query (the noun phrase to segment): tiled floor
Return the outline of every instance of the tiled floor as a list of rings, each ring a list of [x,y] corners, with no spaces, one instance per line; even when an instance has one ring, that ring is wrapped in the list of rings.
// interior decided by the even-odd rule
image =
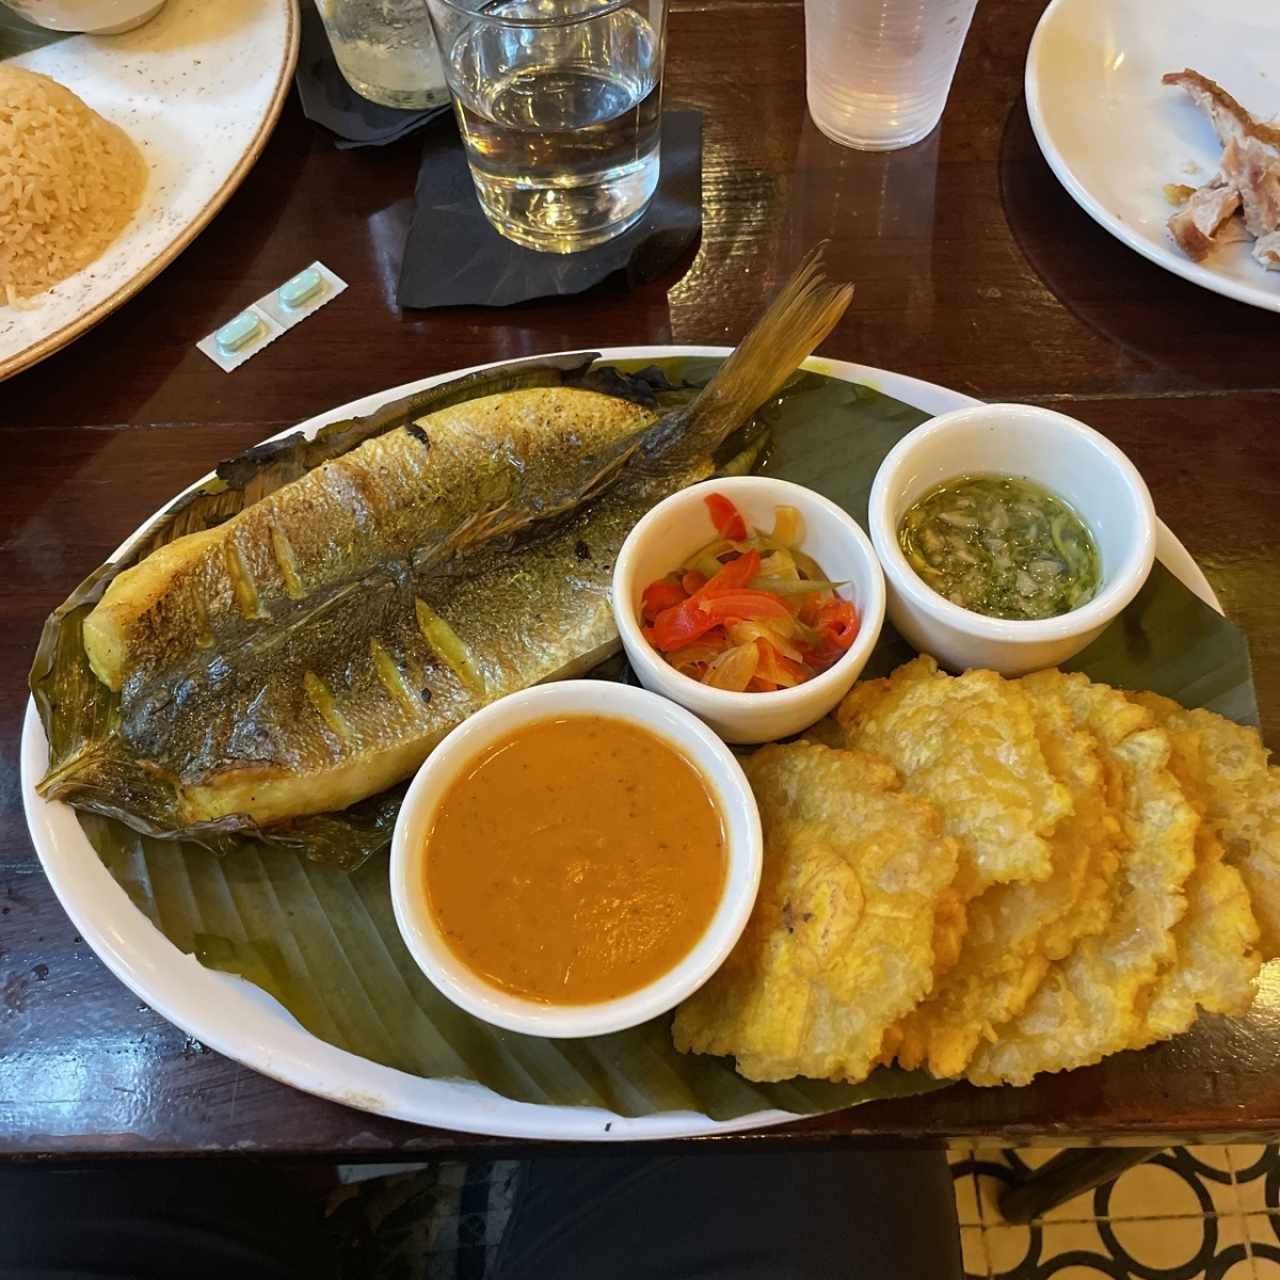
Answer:
[[[518,1174],[516,1161],[479,1161],[469,1164],[450,1162],[424,1165],[346,1166],[339,1173],[343,1186],[330,1197],[328,1219],[338,1253],[341,1275],[350,1280],[482,1280],[491,1270],[513,1206]],[[373,1177],[362,1176],[373,1168]]]
[[[1238,1280],[1280,1280],[1280,1148],[1271,1146],[1173,1148],[1089,1193],[1079,1196],[1026,1227],[1005,1224],[996,1205],[1002,1189],[1048,1159],[1052,1151],[979,1149],[950,1152],[968,1278],[1012,1280]]]

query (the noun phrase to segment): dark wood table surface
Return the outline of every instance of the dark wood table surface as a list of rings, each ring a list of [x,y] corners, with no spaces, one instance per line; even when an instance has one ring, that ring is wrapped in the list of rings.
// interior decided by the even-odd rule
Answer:
[[[385,1120],[299,1093],[205,1050],[137,1000],[78,938],[44,878],[23,823],[17,764],[26,670],[43,616],[145,516],[220,459],[320,410],[403,381],[484,361],[609,343],[731,343],[811,243],[829,236],[833,272],[857,283],[856,301],[824,352],[932,380],[984,398],[1053,404],[1090,422],[1126,449],[1148,479],[1159,510],[1204,568],[1228,613],[1250,634],[1265,736],[1280,740],[1280,317],[1193,288],[1118,244],[1077,208],[1052,176],[1033,140],[1022,95],[1023,62],[1041,0],[981,0],[941,129],[915,149],[879,156],[840,149],[817,133],[804,112],[802,6],[794,0],[674,0],[666,100],[705,112],[704,229],[697,257],[635,292],[607,285],[583,297],[496,310],[399,311],[393,297],[421,143],[411,138],[381,149],[342,152],[290,102],[261,160],[212,226],[158,279],[81,341],[0,386],[0,517],[7,584],[0,603],[0,1154],[19,1157],[250,1152],[354,1159],[509,1146]],[[1280,1135],[1280,964],[1265,972],[1255,1011],[1236,1022],[1209,1021],[1167,1046],[1015,1089],[952,1088],[923,1098],[866,1106],[739,1141],[929,1143],[979,1133],[1014,1143],[1163,1145],[1167,1140]],[[195,340],[317,256],[351,283],[345,294],[236,373],[227,377],[194,348]]]

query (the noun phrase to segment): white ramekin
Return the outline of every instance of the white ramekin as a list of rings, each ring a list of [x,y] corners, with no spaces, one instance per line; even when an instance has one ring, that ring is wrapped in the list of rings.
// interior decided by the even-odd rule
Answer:
[[[908,434],[889,452],[874,478],[869,505],[869,528],[888,581],[888,617],[911,647],[931,655],[952,671],[982,666],[1012,676],[1062,663],[1089,644],[1134,598],[1148,577],[1155,556],[1156,520],[1150,493],[1135,467],[1119,449],[1095,430],[1059,412],[1032,406],[1007,404],[977,406],[938,416]],[[1066,614],[1039,621],[994,619],[957,606],[930,588],[913,570],[898,544],[898,526],[903,515],[925,492],[943,481],[974,473],[1004,473],[1035,480],[1065,499],[1086,521],[1099,548],[1101,580],[1093,600]]]
[[[807,488],[771,477],[747,476],[713,480],[681,490],[657,505],[638,522],[624,542],[616,562],[612,587],[613,612],[627,656],[642,685],[689,708],[730,743],[757,743],[775,740],[804,730],[832,710],[856,681],[878,639],[885,612],[885,581],[873,547],[857,522],[836,504]],[[733,501],[750,525],[771,530],[776,509],[784,505],[799,509],[805,527],[801,549],[816,560],[832,581],[847,583],[838,593],[855,604],[860,629],[850,649],[828,670],[793,688],[766,693],[735,692],[711,688],[675,670],[643,637],[640,607],[645,586],[676,569],[695,549],[717,537],[704,498],[715,491]]]
[[[703,984],[726,959],[747,923],[758,891],[763,841],[757,807],[744,773],[731,752],[706,726],[679,706],[643,690],[603,680],[577,680],[540,685],[498,700],[457,726],[428,757],[408,789],[394,829],[390,863],[391,896],[398,927],[413,958],[436,987],[459,1007],[488,1022],[511,1031],[556,1038],[601,1035],[640,1024],[669,1010]],[[435,813],[449,785],[487,747],[531,723],[575,714],[613,717],[648,730],[676,747],[700,772],[718,802],[725,826],[727,853],[726,880],[721,900],[704,934],[682,961],[654,982],[624,997],[592,1004],[552,1005],[514,996],[486,982],[460,960],[448,946],[430,912],[423,887],[424,851]]]

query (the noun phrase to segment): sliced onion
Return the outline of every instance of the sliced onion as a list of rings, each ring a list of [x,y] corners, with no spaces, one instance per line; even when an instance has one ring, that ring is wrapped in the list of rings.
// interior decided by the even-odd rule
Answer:
[[[817,592],[835,593],[846,584],[827,580],[793,579],[779,578],[771,576],[759,576],[750,583],[752,589],[765,591],[780,596],[808,595]]]
[[[757,672],[760,677],[777,685],[778,688],[790,688],[802,682],[809,677],[787,670],[775,652],[771,653],[761,652]],[[810,670],[806,666],[804,671]]]
[[[768,644],[779,653],[798,662],[803,661],[803,655],[791,642],[790,638],[782,633],[782,629],[764,621],[746,621],[730,625],[727,629],[730,639],[736,645],[752,643],[758,640]]]
[[[704,637],[682,648],[665,655],[668,662],[678,670],[688,673],[688,669],[696,665],[711,662],[725,651],[724,640],[709,640]]]
[[[774,524],[771,537],[773,541],[785,548],[794,548],[804,539],[804,520],[798,509],[784,505],[776,508]]]
[[[712,578],[724,566],[713,548],[723,544],[713,543],[702,549],[693,556],[686,560],[681,567],[681,572],[694,571],[700,573],[707,579]]]
[[[826,575],[814,559],[798,549],[792,552],[795,561],[802,574],[809,579],[816,582],[825,580]]]
[[[764,557],[761,568],[763,576],[784,581],[798,581],[801,577],[791,552],[784,548],[772,548]]]
[[[738,692],[745,691],[754,675],[759,664],[759,654],[755,643],[736,645],[721,654],[711,662],[702,678],[702,682],[712,687]]]

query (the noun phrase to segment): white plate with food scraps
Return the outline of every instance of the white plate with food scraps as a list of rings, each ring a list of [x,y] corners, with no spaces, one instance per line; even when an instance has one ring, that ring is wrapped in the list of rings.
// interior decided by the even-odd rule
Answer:
[[[1280,2],[1264,0],[1053,0],[1042,16],[1029,48],[1024,81],[1032,129],[1051,169],[1081,207],[1122,242],[1164,268],[1200,286],[1258,307],[1280,312],[1280,271],[1266,271],[1251,255],[1250,241],[1219,245],[1201,262],[1192,261],[1174,243],[1165,225],[1174,210],[1164,192],[1166,184],[1198,187],[1215,176],[1222,149],[1208,119],[1181,89],[1160,84],[1162,74],[1191,68],[1216,81],[1261,121],[1280,117]]]
[[[733,1132],[785,1123],[797,1117],[785,1111],[767,1110],[721,1122],[689,1110],[626,1118],[601,1108],[530,1104],[509,1100],[474,1082],[419,1077],[359,1057],[313,1036],[265,991],[238,977],[203,967],[193,956],[182,953],[136,908],[97,857],[69,805],[41,800],[34,788],[48,766],[47,742],[33,703],[28,702],[21,747],[22,792],[31,837],[51,885],[78,932],[115,975],[154,1010],[205,1045],[269,1077],[318,1096],[381,1115],[455,1131],[518,1138],[582,1141],[661,1139]],[[934,415],[981,403],[970,396],[909,377],[840,361],[812,357],[804,366],[830,377],[864,385]],[[1157,557],[1200,599],[1223,612],[1209,582],[1183,545],[1162,523],[1158,524]],[[386,402],[490,365],[430,377],[353,401],[299,424],[310,435],[333,420],[372,413]],[[641,346],[603,350],[602,359],[650,361],[667,357],[728,356],[731,348],[704,346]],[[106,1062],[101,1087],[112,1086],[112,1065]],[[141,533],[141,529],[113,554],[114,559]],[[64,1086],[52,1077],[48,1086],[55,1091]]]
[[[90,108],[121,128],[135,141],[148,167],[148,185],[134,218],[95,262],[18,307],[0,305],[0,378],[8,377],[50,355],[93,326],[147,284],[197,236],[243,180],[265,145],[290,88],[298,51],[299,21],[295,0],[169,0],[159,13],[144,25],[120,36],[72,36],[11,59],[11,64],[49,76],[82,98]]]

